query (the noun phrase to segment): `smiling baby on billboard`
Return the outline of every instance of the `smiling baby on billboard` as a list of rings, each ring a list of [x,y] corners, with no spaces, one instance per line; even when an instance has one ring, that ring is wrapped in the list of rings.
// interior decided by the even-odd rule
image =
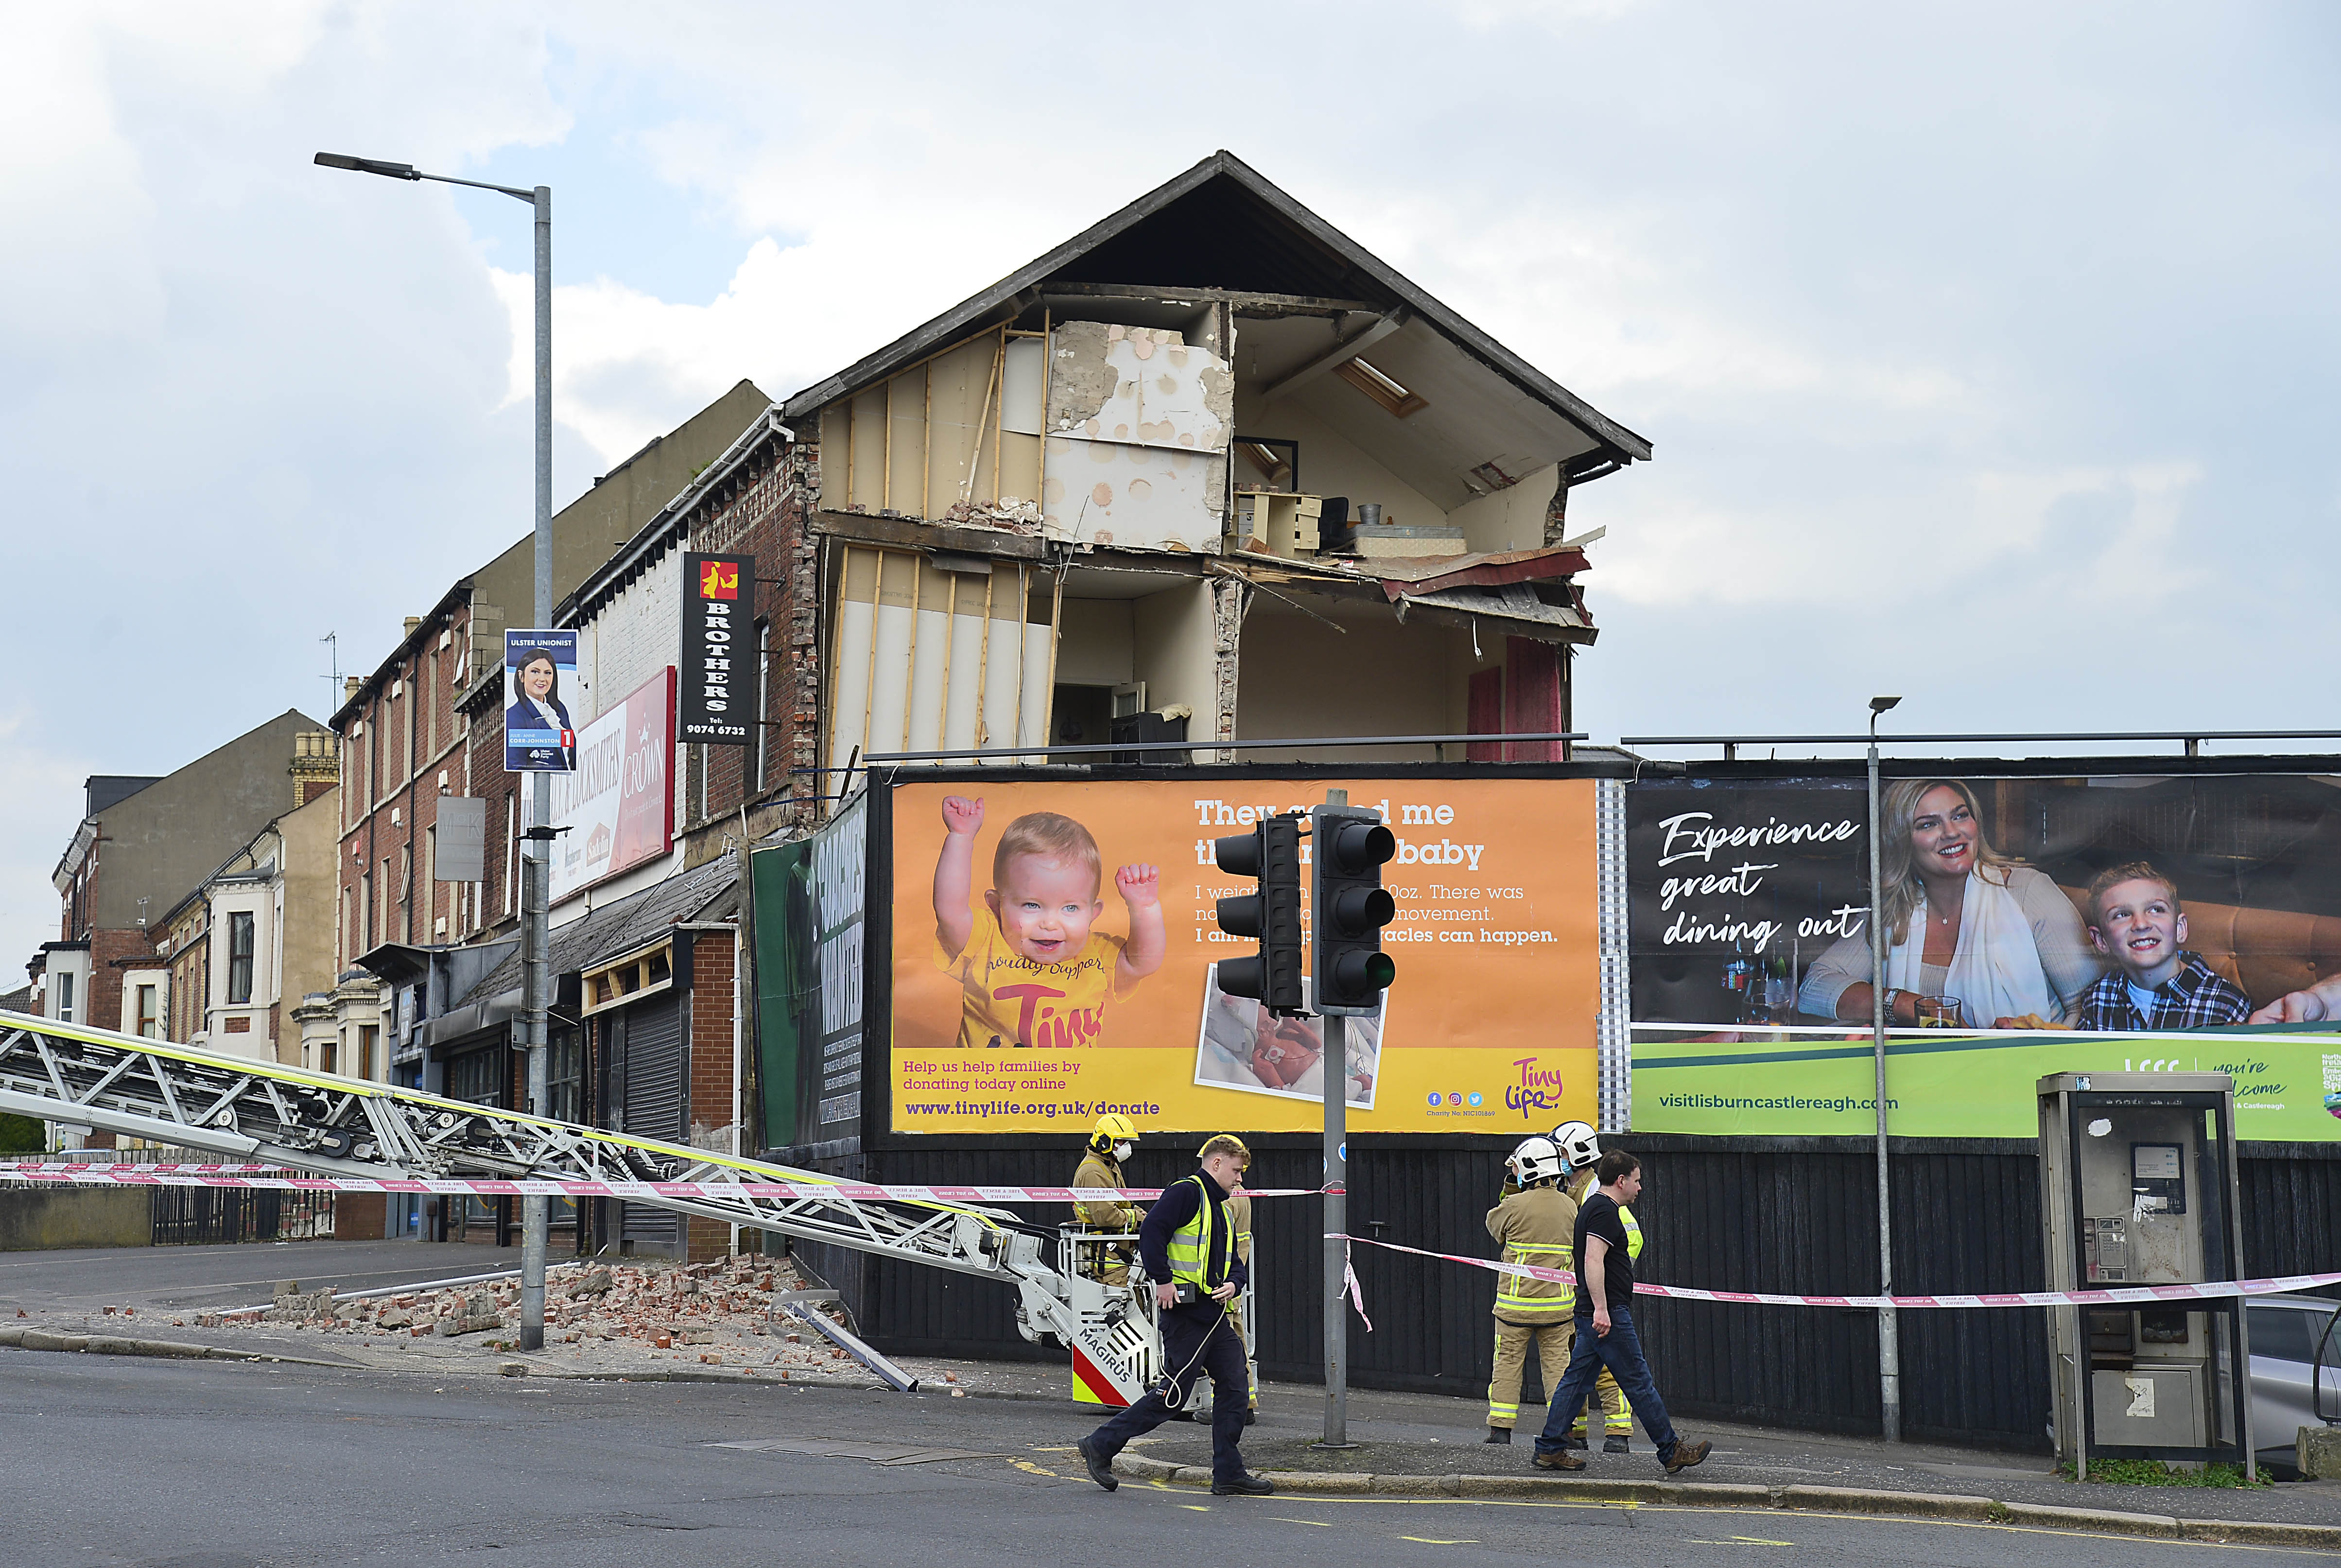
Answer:
[[[1168,945],[1156,865],[1127,864],[1114,873],[1115,888],[1127,908],[1129,936],[1118,937],[1093,929],[1106,908],[1101,894],[1104,862],[1091,830],[1067,815],[1045,811],[1028,812],[1008,823],[993,853],[991,887],[983,894],[981,916],[971,904],[975,841],[985,818],[984,799],[949,796],[941,804],[947,834],[935,868],[936,963],[961,983],[962,1007],[958,1045],[962,1049],[1039,1048],[1058,1051],[1091,1044],[1104,1031],[1109,1003],[1126,997],[1162,965]]]
[[[1263,1017],[1257,1005],[1218,991],[1213,966],[1252,951],[1255,944],[1218,926],[1218,902],[1257,890],[1258,883],[1217,866],[1216,841],[1341,789],[1390,824],[1400,848],[1384,876],[1398,912],[1382,940],[1401,954],[1393,1034],[1381,1016],[1349,1020],[1340,1063],[1352,1126],[1361,1131],[1500,1131],[1533,1122],[1507,1095],[1533,1072],[1543,1094],[1581,1117],[1594,1115],[1597,969],[1593,784],[1589,779],[1330,777],[1063,779],[1036,776],[895,779],[886,810],[888,1076],[894,1132],[992,1133],[1090,1126],[1101,1114],[1126,1115],[1144,1130],[1290,1131],[1319,1125],[1327,1055],[1321,1019]],[[1310,892],[1303,837],[1303,925]],[[1543,1126],[1563,1114],[1538,1106]]]

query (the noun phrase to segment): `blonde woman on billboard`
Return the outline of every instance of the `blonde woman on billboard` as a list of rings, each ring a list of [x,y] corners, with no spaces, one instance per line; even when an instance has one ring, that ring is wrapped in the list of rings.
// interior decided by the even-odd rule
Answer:
[[[1937,1022],[2001,1027],[2066,1021],[2104,969],[2077,910],[2050,878],[1990,848],[1972,791],[1957,779],[1904,779],[1887,787],[1881,807],[1882,922],[1890,944],[1886,963],[1888,1021],[1901,1026]],[[1868,1021],[1874,1009],[1869,933],[1866,929],[1836,941],[1812,967],[1799,993],[1798,1007],[1806,1015],[1851,1022]]]

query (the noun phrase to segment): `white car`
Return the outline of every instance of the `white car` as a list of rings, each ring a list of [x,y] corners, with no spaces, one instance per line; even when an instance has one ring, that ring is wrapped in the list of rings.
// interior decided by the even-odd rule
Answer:
[[[2327,1422],[2341,1423],[2341,1328],[2335,1325],[2336,1301],[2307,1295],[2282,1295],[2252,1297],[2246,1307],[2250,1348],[2253,1425],[2261,1465],[2289,1474],[2293,1465],[2297,1429]]]

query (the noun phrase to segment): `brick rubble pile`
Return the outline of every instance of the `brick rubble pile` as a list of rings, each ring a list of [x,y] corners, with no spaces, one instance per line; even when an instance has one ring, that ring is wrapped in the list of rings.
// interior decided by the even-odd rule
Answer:
[[[631,1361],[684,1362],[763,1371],[834,1369],[845,1354],[781,1309],[780,1295],[806,1288],[787,1261],[746,1255],[686,1266],[658,1261],[611,1261],[556,1269],[547,1277],[545,1350],[604,1364]],[[357,1339],[373,1348],[401,1347],[412,1340],[454,1341],[463,1347],[503,1351],[515,1347],[521,1315],[517,1278],[360,1298],[340,1298],[332,1288],[304,1292],[294,1282],[280,1285],[270,1308],[238,1314],[207,1314],[184,1320],[205,1327],[284,1327]],[[832,1304],[814,1306],[842,1322]]]

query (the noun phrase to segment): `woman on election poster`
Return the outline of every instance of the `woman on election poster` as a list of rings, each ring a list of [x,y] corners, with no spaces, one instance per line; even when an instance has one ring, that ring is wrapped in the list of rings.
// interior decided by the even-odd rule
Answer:
[[[529,654],[513,671],[513,700],[504,719],[507,738],[532,732],[551,734],[554,739],[550,748],[529,743],[526,750],[559,749],[562,768],[574,768],[574,727],[558,692],[558,669],[551,650],[539,650]],[[516,744],[508,738],[508,751]]]
[[[1991,849],[1973,795],[1965,783],[1948,779],[1905,779],[1887,787],[1880,816],[1881,919],[1890,945],[1885,968],[1889,1024],[1937,1023],[1980,1027],[2038,1027],[2066,1021],[2103,970],[2075,906],[2048,876]],[[1828,1019],[1866,1022],[1874,1016],[1870,937],[1867,929],[1838,939],[1812,967],[1799,993],[1799,1011]]]

